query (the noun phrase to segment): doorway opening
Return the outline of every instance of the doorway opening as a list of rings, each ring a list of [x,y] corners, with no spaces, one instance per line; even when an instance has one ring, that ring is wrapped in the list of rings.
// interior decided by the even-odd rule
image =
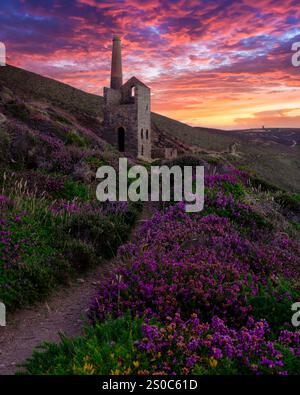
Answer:
[[[118,148],[120,152],[125,152],[125,129],[123,127],[119,127],[118,132]]]

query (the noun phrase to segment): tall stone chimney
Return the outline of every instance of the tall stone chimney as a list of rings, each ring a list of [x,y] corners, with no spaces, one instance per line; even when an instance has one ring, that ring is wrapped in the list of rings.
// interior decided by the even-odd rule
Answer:
[[[112,63],[111,66],[111,84],[110,88],[118,90],[121,87],[123,83],[122,68],[122,64],[121,45],[121,41],[120,37],[116,36],[113,39]]]

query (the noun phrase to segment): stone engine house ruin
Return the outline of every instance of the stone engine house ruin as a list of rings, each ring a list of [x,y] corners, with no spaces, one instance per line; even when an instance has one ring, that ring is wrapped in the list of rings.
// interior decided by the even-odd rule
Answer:
[[[151,92],[149,87],[134,77],[131,78],[123,85],[121,47],[121,41],[119,37],[113,37],[113,46],[111,72],[111,81],[110,88],[104,87],[104,128],[107,141],[115,147],[126,156],[126,153],[143,160],[150,160],[152,148],[151,137]]]

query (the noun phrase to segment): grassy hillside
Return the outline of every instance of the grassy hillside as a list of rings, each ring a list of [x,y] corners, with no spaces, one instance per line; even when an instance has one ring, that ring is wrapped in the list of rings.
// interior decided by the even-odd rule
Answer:
[[[265,131],[253,131],[255,130],[226,132],[218,131],[206,131],[196,127],[190,134],[194,137],[190,140],[194,145],[198,145],[200,150],[208,150],[211,156],[215,155],[213,151],[236,166],[240,166],[250,172],[254,172],[266,180],[278,186],[291,191],[296,192],[300,192],[300,129],[272,129]]]
[[[285,189],[295,192],[300,192],[300,129],[276,129],[260,131],[223,131],[205,128],[194,128],[182,123],[154,113],[152,119],[153,134],[155,143],[158,147],[171,146],[177,147],[181,152],[194,152],[204,159],[225,161],[244,168],[248,171],[254,172],[271,183]],[[103,102],[102,97],[86,93],[61,83],[11,66],[0,68],[0,79],[1,97],[7,101],[13,96],[26,102],[26,106],[36,109],[49,120],[54,118],[61,124],[74,123],[76,127],[81,126],[95,132],[94,137],[98,138],[102,136]],[[47,128],[47,124],[40,122],[38,128]]]
[[[58,283],[65,283],[78,272],[99,264],[114,255],[118,247],[127,237],[137,213],[135,206],[124,204],[103,205],[98,202],[95,197],[96,182],[95,178],[96,170],[101,164],[118,165],[118,153],[101,138],[99,131],[101,124],[96,108],[100,108],[101,99],[48,79],[11,67],[2,67],[0,71],[0,265],[0,298],[10,310],[36,301],[47,295]]]
[[[188,154],[168,163],[182,165],[204,164],[208,170],[205,179],[205,204],[203,212],[186,213],[182,202],[171,202],[157,206],[151,219],[142,221],[136,237],[118,249],[127,240],[141,205],[123,202],[100,204],[95,197],[95,171],[101,164],[118,165],[118,152],[106,143],[102,135],[102,98],[79,91],[68,86],[12,67],[0,69],[0,300],[6,304],[9,311],[45,298],[58,284],[65,284],[80,272],[118,255],[106,276],[97,283],[97,292],[90,305],[89,315],[90,323],[82,337],[71,339],[64,337],[59,344],[46,343],[44,353],[35,352],[25,365],[27,374],[299,374],[299,337],[291,323],[291,304],[299,299],[300,227],[300,195],[288,193],[269,184],[266,180],[296,190],[299,165],[296,131],[244,132],[229,132],[191,127],[156,114],[152,118],[154,136],[158,146],[173,145]],[[230,163],[252,168],[265,177],[260,179],[235,168]]]
[[[119,250],[117,262],[111,273],[101,280],[96,295],[91,301],[89,314],[90,324],[86,326],[83,336],[76,338],[62,337],[59,344],[48,343],[39,348],[25,364],[27,374],[63,375],[97,375],[101,374],[122,375],[172,375],[176,374],[217,375],[283,375],[300,373],[299,342],[299,332],[291,324],[291,312],[290,307],[294,300],[299,300],[299,279],[300,245],[291,234],[286,222],[279,212],[276,204],[269,195],[252,187],[246,174],[231,168],[231,173],[206,177],[206,192],[205,209],[198,213],[186,213],[182,202],[157,210],[150,220],[144,222],[137,237]]]
[[[16,67],[15,67],[9,65],[0,69],[0,86],[4,86],[8,95],[10,91],[20,98],[34,100],[42,99],[52,103],[57,106],[72,112],[80,111],[94,117],[102,117],[102,108],[103,98],[95,95],[89,94],[65,84]]]
[[[265,131],[255,131],[251,130],[243,131],[223,131],[198,127],[194,128],[154,113],[153,120],[158,130],[176,139],[182,140],[186,149],[198,154],[202,159],[226,161],[234,165],[242,168],[251,173],[255,173],[269,182],[277,186],[293,192],[300,192],[300,129],[272,129]]]

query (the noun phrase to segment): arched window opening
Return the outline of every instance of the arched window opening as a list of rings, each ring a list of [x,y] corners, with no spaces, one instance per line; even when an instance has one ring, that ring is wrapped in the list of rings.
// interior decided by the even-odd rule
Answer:
[[[144,132],[142,127],[141,132],[141,137],[143,140],[144,136]]]
[[[146,138],[148,141],[149,137],[149,131],[147,128],[146,133]]]
[[[120,152],[125,152],[125,131],[123,127],[120,127],[118,130],[118,148]]]
[[[136,89],[134,85],[131,89],[131,97],[135,97],[136,95]]]
[[[141,156],[144,156],[144,147],[142,144],[141,151]]]

